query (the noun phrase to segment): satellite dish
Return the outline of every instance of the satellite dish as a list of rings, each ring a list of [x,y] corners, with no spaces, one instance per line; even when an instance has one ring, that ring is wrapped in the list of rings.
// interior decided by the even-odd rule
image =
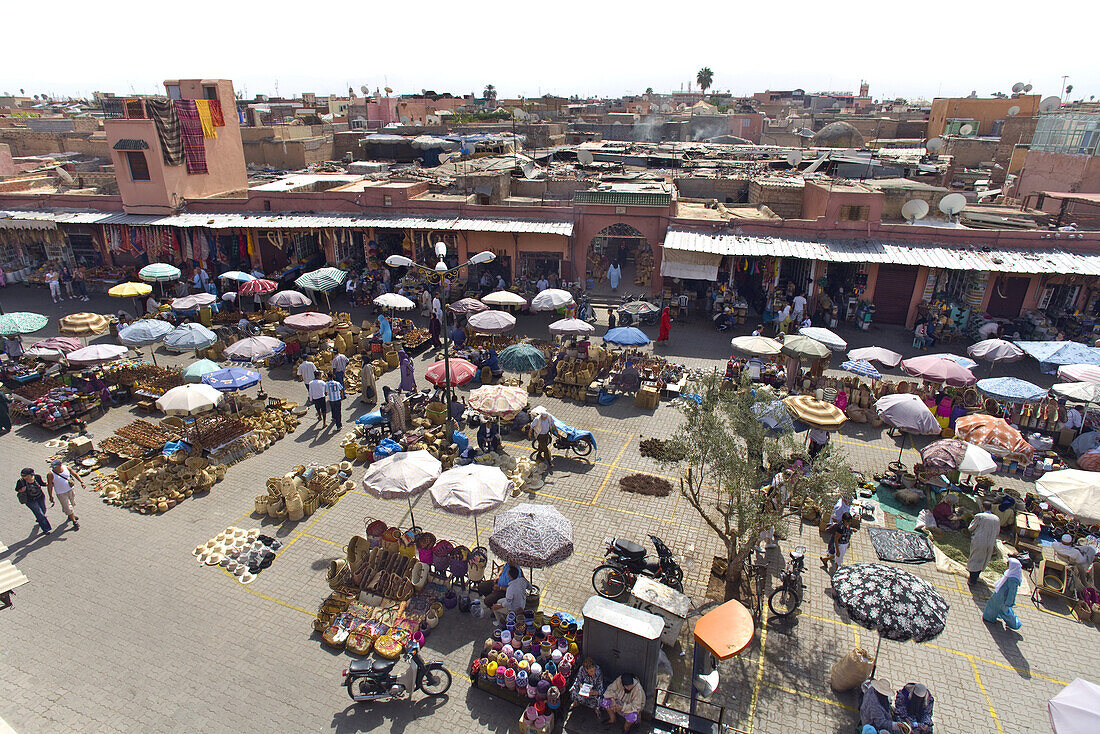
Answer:
[[[1061,106],[1061,99],[1056,96],[1049,96],[1043,99],[1042,99],[1039,105],[1039,110],[1042,112],[1050,112],[1057,109]]]
[[[594,155],[590,150],[584,149],[577,150],[577,158],[580,163],[588,166],[594,162]]]
[[[55,170],[60,178],[66,183],[73,183],[74,179],[70,173],[62,167],[58,166]]]
[[[1019,106],[1014,105],[1008,109],[1006,114],[1010,117],[1014,117],[1014,116],[1018,115],[1021,110]]]
[[[965,196],[959,193],[953,193],[947,195],[942,198],[939,204],[940,211],[949,216],[955,216],[965,208],[966,204],[966,200]]]
[[[668,103],[663,103],[660,108],[662,112],[671,112],[672,110],[672,106]]]
[[[393,89],[387,86],[384,89],[387,94],[387,95],[392,93],[393,91]]]
[[[905,202],[901,209],[901,214],[911,225],[928,214],[929,208],[927,201],[919,199],[912,199]]]
[[[1023,91],[1026,93],[1032,91],[1034,85],[1030,84],[1026,84],[1024,87]]]
[[[787,163],[793,167],[797,166],[801,163],[803,159],[803,155],[801,151],[791,151],[787,153],[786,158]]]
[[[961,126],[959,130],[959,133],[964,136],[968,136],[974,133],[974,126],[968,123]]]
[[[400,118],[400,122],[404,125],[408,125],[410,122],[410,118],[407,116],[401,116]]]
[[[514,118],[518,120],[523,120],[527,118],[527,113],[520,108],[513,108],[512,113]]]
[[[1015,94],[1020,94],[1024,89],[1025,85],[1021,82],[1017,82],[1012,86],[1011,91]]]
[[[941,137],[934,137],[926,141],[925,146],[926,151],[930,154],[935,154],[943,148],[944,142]]]
[[[529,120],[533,122],[537,122],[540,119],[537,113],[532,112],[528,116]]]
[[[369,89],[367,85],[361,85],[360,90],[364,95],[369,95]]]
[[[521,170],[525,178],[532,179],[536,177],[538,170],[535,164],[531,161],[527,161],[521,166]]]

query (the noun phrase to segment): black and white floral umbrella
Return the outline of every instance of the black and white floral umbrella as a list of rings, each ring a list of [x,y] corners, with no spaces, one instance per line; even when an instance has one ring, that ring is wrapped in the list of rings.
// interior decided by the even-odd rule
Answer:
[[[544,568],[555,564],[569,557],[573,551],[573,524],[552,506],[523,503],[494,517],[494,530],[489,539],[489,546],[498,557],[514,565],[532,568]]]
[[[945,629],[949,605],[940,593],[929,583],[907,571],[878,563],[860,563],[840,567],[833,576],[832,583],[836,600],[843,606],[852,620],[864,627],[879,632],[879,644],[882,638],[899,641],[927,642],[935,638]],[[877,646],[875,657],[877,664],[878,650]]]

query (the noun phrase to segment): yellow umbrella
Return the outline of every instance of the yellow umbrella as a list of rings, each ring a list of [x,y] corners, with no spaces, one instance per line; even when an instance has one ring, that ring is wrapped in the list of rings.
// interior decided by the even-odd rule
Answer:
[[[102,334],[109,330],[111,324],[104,316],[92,313],[82,312],[63,317],[59,322],[59,333],[63,335],[81,337]]]
[[[107,291],[110,296],[124,298],[134,298],[149,295],[152,291],[152,287],[146,283],[125,282],[115,285]]]
[[[842,411],[832,404],[821,401],[806,395],[787,397],[783,402],[798,419],[811,426],[825,430],[835,430],[845,423],[847,419]]]

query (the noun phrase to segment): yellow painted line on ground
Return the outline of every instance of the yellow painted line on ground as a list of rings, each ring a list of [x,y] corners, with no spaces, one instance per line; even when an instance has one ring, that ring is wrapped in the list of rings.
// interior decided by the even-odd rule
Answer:
[[[869,448],[892,453],[897,453],[898,449],[869,443],[842,438],[838,438],[836,442]],[[919,450],[912,448],[905,448],[904,452],[914,452],[919,454]]]
[[[767,632],[767,615],[763,614],[760,628],[760,640],[759,657],[756,675],[754,680],[751,699],[747,717],[747,725],[749,734],[751,734],[754,728],[754,717],[759,698],[759,692],[762,684],[765,659],[765,648]]]
[[[618,466],[620,461],[631,441],[633,437],[632,435],[624,443],[610,467],[596,494],[589,504],[595,505],[599,498],[602,492],[609,482],[614,471]]]
[[[987,703],[989,713],[994,721],[997,731],[1001,734],[1004,732],[991,700],[983,684],[976,664],[971,656],[967,656],[971,665],[974,677],[981,692],[985,698]]]
[[[251,588],[250,585],[242,585],[247,592],[257,596],[267,601],[273,602],[287,608],[303,613],[312,618],[317,617],[316,612],[307,610],[274,597],[262,593]]]
[[[770,682],[764,682],[763,685],[773,689],[796,695],[822,703],[828,704],[852,712],[859,711],[854,707],[835,700],[784,686]]]
[[[342,544],[332,540],[304,532],[303,531],[302,536],[328,544],[341,548],[346,547],[346,544]]]

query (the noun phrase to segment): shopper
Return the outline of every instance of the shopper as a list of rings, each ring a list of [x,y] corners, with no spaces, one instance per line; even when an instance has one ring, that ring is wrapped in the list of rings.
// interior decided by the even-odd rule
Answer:
[[[47,478],[47,487],[50,497],[51,505],[55,504],[55,499],[61,503],[62,510],[68,517],[75,531],[80,530],[79,519],[75,513],[75,495],[73,486],[74,480],[85,490],[86,486],[81,477],[71,470],[59,459],[54,459],[51,465],[51,470]]]
[[[500,599],[504,597],[507,591],[508,585],[512,579],[511,572],[514,569],[522,578],[522,571],[517,567],[506,563],[501,571],[500,575],[495,579],[489,579],[481,582],[477,588],[477,592],[483,597],[482,602],[485,608],[492,608]]]
[[[983,620],[988,623],[995,623],[999,620],[1003,620],[1008,630],[1019,630],[1022,624],[1014,610],[1017,592],[1023,580],[1022,564],[1018,559],[1009,557],[1007,569],[995,586],[992,595],[988,600],[983,610]]]
[[[544,406],[539,406],[531,411],[532,420],[528,428],[529,435],[536,441],[538,459],[546,463],[548,470],[552,471],[552,456],[550,450],[554,420]]]
[[[967,583],[971,586],[975,585],[996,551],[996,542],[1000,529],[1000,522],[997,516],[988,511],[977,514],[968,526],[971,534],[970,549],[967,565],[969,575]]]
[[[25,505],[32,511],[39,526],[43,533],[48,533],[52,531],[52,527],[46,515],[45,493],[46,483],[32,468],[24,468],[15,488],[20,503]]]
[[[333,426],[338,430],[342,428],[342,404],[345,394],[344,386],[342,382],[337,380],[334,373],[332,377],[325,384],[325,396],[327,404],[327,409],[332,418]]]
[[[302,380],[307,389],[307,394],[309,389],[309,385],[313,380],[316,374],[317,370],[316,366],[310,357],[306,356],[299,365],[297,370],[297,374]]]
[[[432,312],[442,323],[444,319],[444,314],[442,308],[440,294],[438,291],[432,299]]]
[[[72,272],[69,267],[66,265],[62,267],[60,278],[64,291],[66,297],[70,300],[74,300],[75,298],[73,287],[73,277]]]
[[[45,277],[45,282],[47,283],[52,301],[55,304],[61,301],[60,278],[59,274],[55,269],[51,268],[47,273]]]
[[[808,432],[809,442],[809,456],[812,461],[828,444],[829,440],[829,433],[823,429],[813,428]]]
[[[616,328],[617,322],[616,315],[614,309],[608,307],[608,325],[607,330],[609,331]]]
[[[668,341],[672,322],[669,306],[665,306],[663,310],[660,322],[659,335],[657,341],[659,342]]]
[[[398,389],[403,392],[416,392],[416,386],[414,370],[410,359],[404,349],[398,350],[400,381]]]
[[[343,385],[345,381],[345,372],[350,361],[348,357],[342,353],[338,352],[333,358],[331,363],[332,369],[332,378]]]
[[[613,724],[617,722],[617,716],[623,716],[623,732],[628,732],[638,720],[641,710],[645,707],[646,697],[644,691],[633,676],[625,673],[609,685],[604,692],[600,705],[602,710],[606,712],[609,718],[608,723]]]
[[[835,563],[835,568],[841,567],[850,544],[853,530],[853,519],[850,513],[845,512],[838,522],[830,522],[825,531],[830,538],[830,546],[835,549],[835,553],[831,553],[821,558],[823,570],[830,571],[830,562]]]
[[[316,418],[315,422],[320,421],[323,427],[327,425],[326,408],[326,383],[322,373],[318,372],[308,384],[308,392],[309,398],[316,411]]]
[[[73,283],[79,298],[86,303],[89,299],[87,294],[86,279],[86,269],[82,266],[78,266],[73,271]]]
[[[10,432],[12,427],[9,410],[10,400],[6,393],[0,391],[0,435]]]

